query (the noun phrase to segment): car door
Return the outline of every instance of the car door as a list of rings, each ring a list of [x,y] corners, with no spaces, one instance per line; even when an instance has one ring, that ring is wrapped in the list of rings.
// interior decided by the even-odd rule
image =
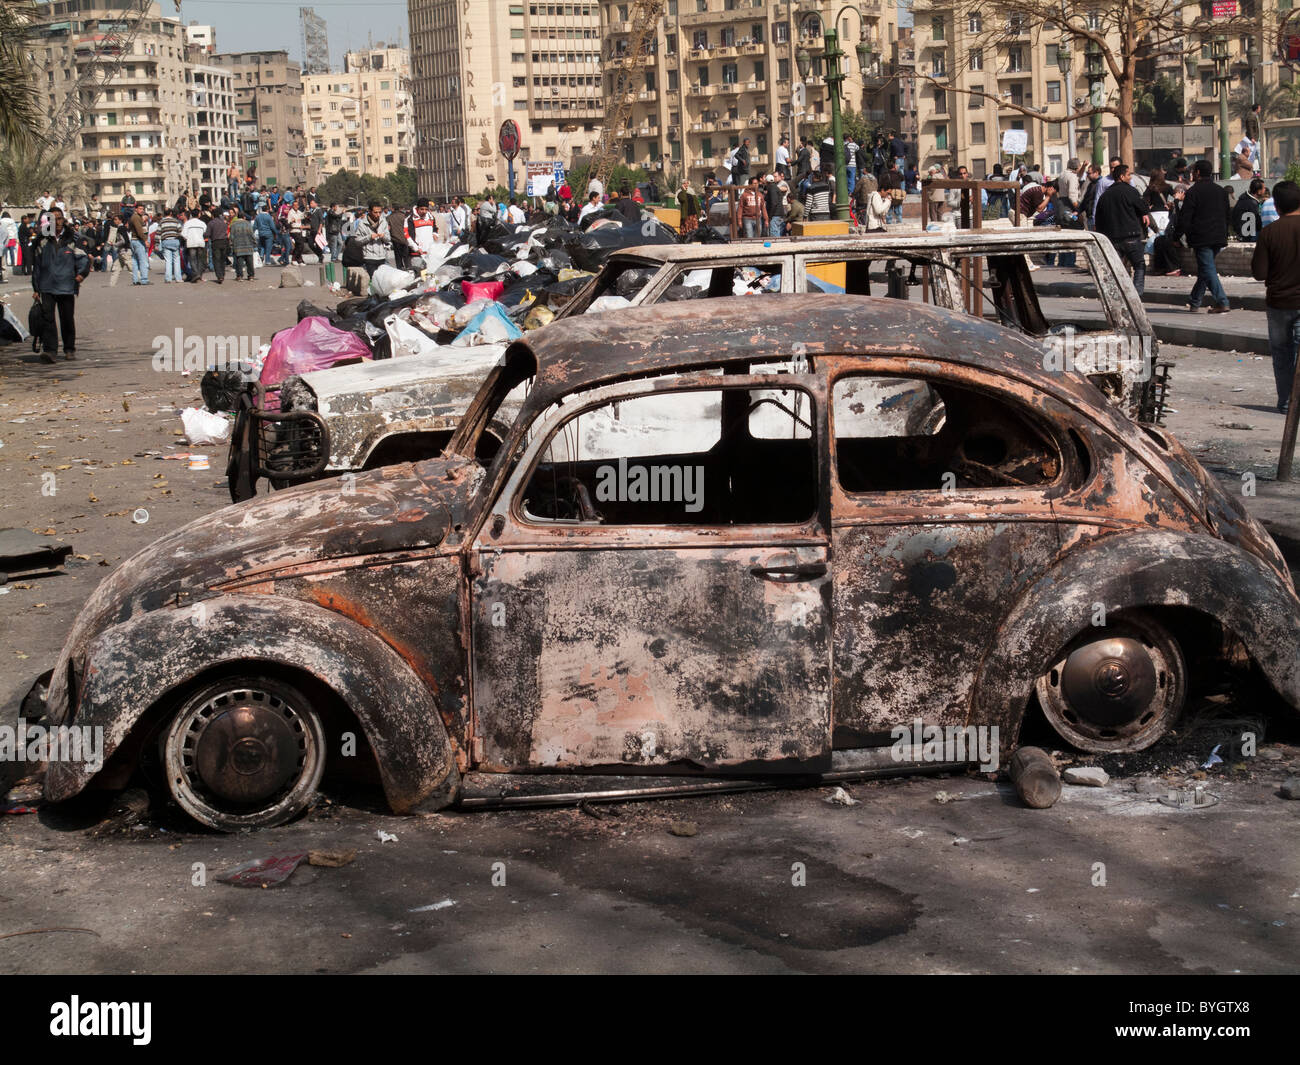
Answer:
[[[1024,589],[1053,562],[1066,545],[1088,532],[1070,512],[1058,517],[1053,506],[1083,479],[1079,455],[1033,409],[1027,395],[964,375],[918,374],[897,360],[877,360],[873,373],[842,375],[833,383],[832,503],[835,747],[876,746],[897,726],[980,724],[969,720],[972,689],[1004,619]]]
[[[816,771],[828,765],[830,746],[830,582],[824,494],[818,484],[822,384],[810,373],[803,388],[772,388],[773,376],[735,377],[708,375],[621,385],[572,398],[535,421],[527,448],[471,547],[472,692],[476,763],[498,771],[619,766],[627,772],[676,770],[711,773]]]

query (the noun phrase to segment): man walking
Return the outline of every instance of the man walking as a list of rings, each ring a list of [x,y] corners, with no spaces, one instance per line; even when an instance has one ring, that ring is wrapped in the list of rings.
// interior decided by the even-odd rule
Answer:
[[[759,184],[757,176],[754,176],[744,188],[739,197],[739,211],[742,228],[742,235],[747,238],[759,237],[767,228],[768,220],[765,197]]]
[[[790,162],[789,137],[782,135],[775,153],[775,171],[781,178],[789,180],[790,175]]]
[[[219,286],[224,280],[224,274],[230,251],[230,237],[225,212],[219,210],[213,216],[207,227],[207,239],[211,250],[212,264],[216,282]]]
[[[259,253],[265,266],[270,264],[272,253],[276,238],[276,223],[269,209],[269,203],[265,200],[260,202],[253,224],[258,243]]]
[[[39,238],[35,246],[32,277],[33,299],[41,303],[44,317],[41,358],[45,363],[54,363],[60,333],[62,337],[65,359],[75,359],[76,338],[75,319],[75,299],[81,282],[90,272],[89,258],[75,243],[73,230],[65,224],[63,212],[56,207],[52,211],[51,232]]]
[[[1185,236],[1195,255],[1197,266],[1196,281],[1189,296],[1188,307],[1195,312],[1200,311],[1202,298],[1208,290],[1215,305],[1209,309],[1210,313],[1225,313],[1230,309],[1229,301],[1218,276],[1215,257],[1227,245],[1229,206],[1227,189],[1214,182],[1212,163],[1201,158],[1194,166],[1195,181],[1186,194],[1174,224],[1178,230],[1175,236]]]
[[[1096,210],[1096,229],[1110,240],[1123,260],[1131,267],[1134,286],[1139,296],[1143,295],[1146,264],[1145,259],[1145,243],[1150,220],[1143,197],[1131,186],[1131,169],[1125,164],[1119,164],[1112,173],[1112,183],[1098,199]]]
[[[1266,284],[1266,312],[1277,399],[1277,410],[1287,414],[1297,365],[1297,347],[1300,342],[1300,186],[1290,181],[1280,181],[1273,188],[1273,199],[1279,213],[1278,221],[1263,229],[1257,240],[1252,259],[1252,276]]]
[[[129,220],[130,245],[132,254],[132,262],[133,284],[145,285],[149,284],[148,276],[149,270],[149,257],[147,248],[148,238],[148,222],[143,204],[136,204]]]
[[[196,212],[182,224],[182,233],[186,249],[188,281],[193,282],[201,281],[207,265],[207,251],[206,247],[207,231],[207,222]]]
[[[251,222],[236,211],[229,230],[230,245],[234,264],[236,280],[254,280],[254,253],[257,247],[257,240]]]

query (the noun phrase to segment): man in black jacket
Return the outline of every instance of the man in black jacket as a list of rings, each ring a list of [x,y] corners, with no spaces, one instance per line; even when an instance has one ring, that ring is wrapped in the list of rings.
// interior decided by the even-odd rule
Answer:
[[[42,342],[41,358],[44,362],[53,363],[58,344],[58,334],[62,335],[65,359],[74,359],[76,346],[75,313],[75,299],[81,282],[90,272],[90,260],[76,242],[74,231],[66,225],[62,211],[55,207],[52,212],[52,232],[38,237],[34,245],[32,278],[33,298],[42,304],[45,326]],[[56,333],[56,312],[59,327]]]
[[[750,138],[744,137],[736,152],[733,170],[733,183],[738,186],[746,186],[749,181],[750,157]]]
[[[1131,267],[1134,285],[1139,296],[1143,295],[1145,274],[1145,242],[1150,221],[1143,198],[1131,185],[1131,171],[1128,165],[1121,163],[1112,170],[1112,182],[1100,196],[1096,206],[1095,229],[1109,239],[1121,256]]]
[[[1197,278],[1189,297],[1188,308],[1195,312],[1201,310],[1201,301],[1207,290],[1216,305],[1209,308],[1210,313],[1225,313],[1231,308],[1218,276],[1215,258],[1228,242],[1229,199],[1227,189],[1213,181],[1211,162],[1201,159],[1194,166],[1195,182],[1186,194],[1176,222],[1179,236],[1185,236],[1196,257]]]

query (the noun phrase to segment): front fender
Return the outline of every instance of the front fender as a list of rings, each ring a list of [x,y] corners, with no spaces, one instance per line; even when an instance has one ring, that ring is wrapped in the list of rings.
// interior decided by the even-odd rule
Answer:
[[[1120,611],[1152,607],[1187,607],[1214,618],[1240,638],[1278,695],[1294,709],[1300,710],[1300,600],[1266,564],[1248,552],[1210,536],[1158,531],[1118,532],[1078,546],[1025,591],[1006,618],[981,669],[972,706],[972,722],[997,724],[1009,735],[1015,735],[1034,683],[1061,649],[1091,625],[1096,603],[1103,605],[1108,616]]]
[[[449,739],[433,696],[403,659],[371,632],[344,616],[299,600],[255,595],[224,595],[189,607],[146,612],[103,631],[91,644],[85,662],[82,688],[70,724],[103,727],[103,758],[108,759],[150,707],[197,676],[224,665],[254,672],[260,665],[289,667],[312,675],[331,688],[357,717],[374,751],[388,804],[400,814],[425,804],[435,808],[453,801],[460,784]],[[95,774],[82,762],[51,762],[47,772],[44,794],[52,801],[66,800],[84,789]]]

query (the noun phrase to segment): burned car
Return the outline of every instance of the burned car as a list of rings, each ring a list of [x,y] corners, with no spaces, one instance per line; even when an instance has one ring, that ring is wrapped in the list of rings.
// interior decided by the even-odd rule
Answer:
[[[1300,605],[1284,560],[1262,527],[1167,432],[1133,423],[1082,376],[1044,370],[1040,346],[1008,329],[953,311],[887,299],[791,295],[718,300],[703,318],[690,303],[571,318],[517,340],[489,373],[441,457],[290,489],[218,511],[162,538],[104,579],[77,619],[54,669],[45,705],[50,723],[103,728],[104,767],[52,761],[44,778],[47,798],[65,801],[95,782],[121,786],[144,758],[161,766],[161,785],[196,820],[225,831],[282,823],[308,804],[326,764],[368,750],[392,810],[733,787],[742,781],[817,781],[923,761],[924,751],[895,745],[899,728],[986,729],[1005,755],[1032,711],[1083,751],[1133,751],[1155,744],[1175,723],[1206,662],[1240,665],[1292,710],[1300,708]],[[483,442],[510,403],[520,408],[495,449]]]
[[[652,245],[611,254],[598,274],[556,313],[556,321],[613,305],[629,306],[736,295],[825,292],[911,299],[992,319],[1051,345],[1119,355],[1078,368],[1139,420],[1160,424],[1166,381],[1150,321],[1112,245],[1092,232],[1043,229],[748,241],[722,245]],[[505,346],[469,349],[436,344],[429,337],[427,353],[392,360],[406,364],[399,370],[380,361],[296,376],[280,386],[275,412],[253,411],[246,429],[231,436],[231,469],[247,471],[232,498],[250,498],[260,477],[278,486],[439,454],[482,378],[473,376],[488,351],[502,352]],[[1090,306],[1038,295],[1026,255],[1073,254],[1092,279],[1098,300]]]

